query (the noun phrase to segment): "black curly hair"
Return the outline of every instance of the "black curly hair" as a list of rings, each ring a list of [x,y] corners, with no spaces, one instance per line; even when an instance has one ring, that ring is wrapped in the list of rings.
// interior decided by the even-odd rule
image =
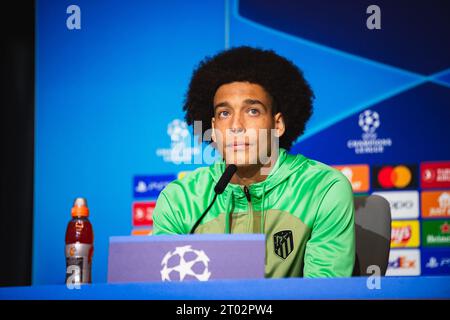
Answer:
[[[196,121],[202,121],[202,132],[194,132],[194,134],[202,134],[211,127],[211,120],[214,116],[213,99],[217,90],[221,85],[233,82],[248,82],[260,85],[268,92],[272,99],[272,116],[281,111],[284,119],[286,130],[280,138],[279,144],[281,148],[290,149],[294,141],[304,132],[306,124],[312,114],[312,102],[315,96],[308,83],[304,78],[301,70],[290,61],[271,50],[266,50],[245,46],[241,46],[220,52],[212,57],[206,57],[198,66],[193,73],[185,99],[183,108],[186,122],[191,125]]]

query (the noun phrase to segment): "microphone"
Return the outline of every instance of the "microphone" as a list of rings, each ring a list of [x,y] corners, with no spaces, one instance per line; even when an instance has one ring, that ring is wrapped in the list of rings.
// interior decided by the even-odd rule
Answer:
[[[225,189],[234,174],[237,170],[237,166],[233,164],[230,164],[225,170],[215,187],[214,190],[216,194],[222,194]]]
[[[214,188],[215,195],[212,201],[208,207],[196,222],[192,228],[189,234],[193,234],[203,218],[210,209],[214,203],[216,199],[219,194],[223,193],[223,192],[230,181],[232,177],[237,170],[237,166],[233,164],[232,164],[227,167]]]

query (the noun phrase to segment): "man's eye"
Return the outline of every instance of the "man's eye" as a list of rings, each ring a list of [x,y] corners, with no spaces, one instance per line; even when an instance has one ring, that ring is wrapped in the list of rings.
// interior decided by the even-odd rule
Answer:
[[[229,112],[227,111],[223,111],[219,112],[219,117],[223,118],[228,116],[229,114]]]
[[[260,114],[259,110],[257,109],[250,109],[249,112],[250,115],[255,116]]]

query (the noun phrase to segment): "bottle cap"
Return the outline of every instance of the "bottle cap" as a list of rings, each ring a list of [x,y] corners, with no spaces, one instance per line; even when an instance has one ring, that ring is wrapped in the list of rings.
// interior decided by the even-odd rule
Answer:
[[[87,206],[87,200],[84,198],[83,198],[80,197],[75,199],[71,212],[72,217],[81,216],[85,217],[89,216],[89,210]]]

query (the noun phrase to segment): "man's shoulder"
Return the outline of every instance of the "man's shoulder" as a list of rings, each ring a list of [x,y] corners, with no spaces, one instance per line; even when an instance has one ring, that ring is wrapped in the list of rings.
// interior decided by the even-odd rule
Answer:
[[[288,155],[291,157],[295,157],[297,164],[295,169],[293,173],[293,178],[296,179],[308,180],[315,183],[320,184],[333,184],[337,182],[343,183],[345,184],[349,182],[346,176],[339,170],[325,163],[305,156],[300,154],[295,155]]]

